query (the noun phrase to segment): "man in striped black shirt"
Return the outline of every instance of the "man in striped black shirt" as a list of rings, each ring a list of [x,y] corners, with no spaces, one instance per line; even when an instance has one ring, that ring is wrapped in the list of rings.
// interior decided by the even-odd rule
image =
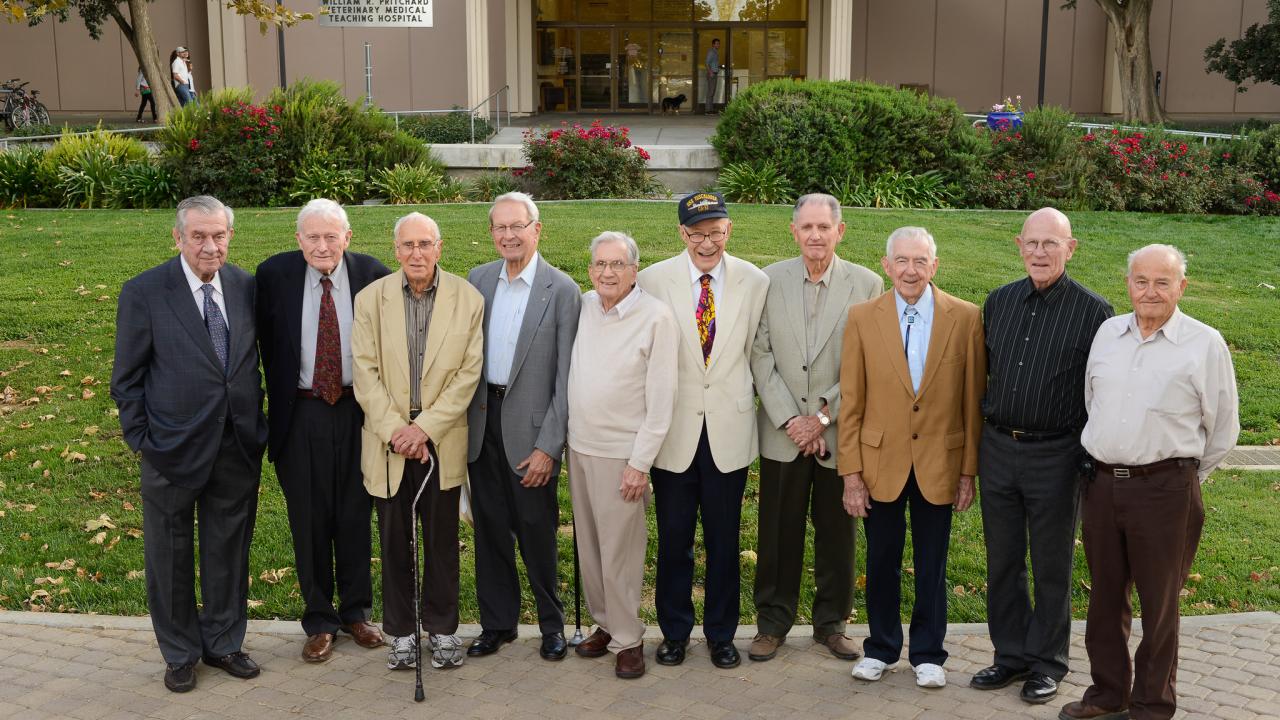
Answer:
[[[987,610],[991,638],[995,649],[993,665],[973,675],[971,687],[990,691],[1024,679],[1020,697],[1028,703],[1041,704],[1056,696],[1057,684],[1068,672],[1071,574],[1079,505],[1080,434],[1087,418],[1083,391],[1084,373],[1091,343],[1099,326],[1114,313],[1108,302],[1066,275],[1066,266],[1077,246],[1068,218],[1056,209],[1043,208],[1028,216],[1016,241],[1028,276],[991,291],[984,305],[984,326],[988,358],[988,381],[982,409],[985,420],[979,458],[980,496],[988,564]],[[1034,608],[1028,589],[1026,558],[1029,543],[1034,584]]]

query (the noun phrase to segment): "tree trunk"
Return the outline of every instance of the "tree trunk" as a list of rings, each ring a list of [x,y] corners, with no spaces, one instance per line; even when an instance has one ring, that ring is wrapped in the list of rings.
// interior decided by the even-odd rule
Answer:
[[[163,119],[173,110],[180,107],[171,81],[171,70],[161,57],[154,40],[146,0],[127,0],[132,24],[113,5],[109,11],[124,35],[128,39],[152,92],[158,114]]]
[[[1156,95],[1153,66],[1151,60],[1149,29],[1152,0],[1096,0],[1109,19],[1115,42],[1115,49],[1123,106],[1123,122],[1151,124],[1163,122],[1166,118]]]

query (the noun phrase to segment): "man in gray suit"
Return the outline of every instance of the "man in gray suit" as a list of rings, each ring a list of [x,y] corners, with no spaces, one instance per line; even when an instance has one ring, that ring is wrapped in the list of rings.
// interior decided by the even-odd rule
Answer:
[[[542,639],[539,655],[548,660],[560,660],[566,655],[563,606],[557,594],[558,477],[567,433],[567,379],[580,308],[580,289],[570,277],[545,262],[537,252],[541,229],[538,210],[528,194],[513,192],[497,197],[489,212],[491,236],[501,259],[473,269],[467,279],[484,296],[484,373],[468,412],[469,438],[468,466],[475,527],[477,592],[482,631],[467,651],[470,656],[489,655],[516,638],[521,596],[513,546],[518,542],[536,604]]]
[[[260,667],[241,649],[247,625],[248,558],[254,526],[262,455],[267,439],[254,319],[255,283],[248,273],[226,262],[234,218],[231,210],[211,196],[195,196],[179,203],[173,236],[180,255],[125,282],[119,298],[115,355],[111,386],[125,440],[141,457],[141,494],[144,506],[144,554],[149,608],[159,646],[167,666],[164,683],[174,693],[194,689],[197,659],[242,679],[258,676]],[[200,576],[202,607],[198,612],[194,590],[194,518],[200,525]]]
[[[771,281],[752,352],[752,372],[761,403],[757,413],[761,453],[759,519],[754,597],[758,612],[758,630],[747,655],[754,661],[772,660],[795,620],[803,564],[807,513],[813,519],[816,590],[812,610],[813,639],[839,658],[850,661],[859,658],[858,646],[843,631],[854,600],[854,519],[842,509],[843,480],[836,472],[836,425],[840,404],[840,357],[849,307],[882,294],[884,281],[877,273],[835,256],[845,231],[838,200],[827,194],[808,194],[797,199],[790,230],[802,254],[764,268]]]

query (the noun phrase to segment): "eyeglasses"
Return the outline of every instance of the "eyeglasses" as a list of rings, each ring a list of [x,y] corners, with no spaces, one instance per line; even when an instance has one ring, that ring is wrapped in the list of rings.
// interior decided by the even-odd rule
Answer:
[[[398,250],[406,255],[411,255],[415,251],[429,252],[440,245],[440,240],[429,240],[417,242],[400,242],[396,243]]]
[[[727,236],[728,232],[720,230],[716,230],[708,233],[698,232],[686,231],[686,235],[689,240],[696,244],[700,244],[709,239],[713,242],[717,243],[723,241]]]
[[[490,229],[492,234],[501,235],[509,231],[514,234],[518,234],[534,223],[530,221],[521,224],[499,225],[491,225]]]
[[[1022,244],[1025,252],[1034,253],[1041,249],[1047,253],[1051,253],[1064,246],[1064,243],[1056,239],[1047,239],[1045,240],[1024,240]]]
[[[625,261],[618,260],[608,261],[599,260],[591,263],[590,267],[594,272],[602,273],[607,269],[611,270],[616,273],[622,272],[625,269],[632,267],[632,263]]]

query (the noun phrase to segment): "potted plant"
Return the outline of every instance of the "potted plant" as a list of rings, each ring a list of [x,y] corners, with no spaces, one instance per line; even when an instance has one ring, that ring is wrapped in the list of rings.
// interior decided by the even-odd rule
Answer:
[[[1002,103],[993,105],[992,110],[988,113],[986,122],[989,129],[1002,132],[1006,131],[1020,129],[1022,125],[1023,113],[1021,106],[1021,94],[1012,99],[1008,98]]]

